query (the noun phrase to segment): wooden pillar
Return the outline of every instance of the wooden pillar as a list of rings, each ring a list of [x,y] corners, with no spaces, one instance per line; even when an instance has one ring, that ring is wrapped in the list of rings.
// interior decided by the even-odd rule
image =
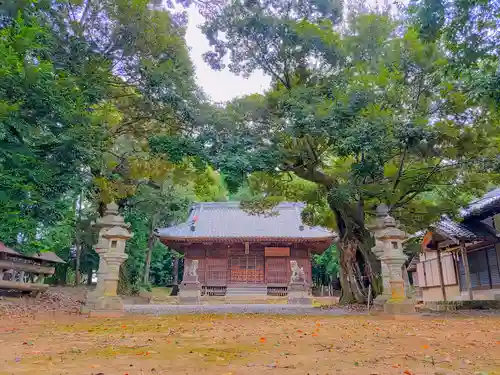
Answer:
[[[173,284],[174,286],[178,285],[178,278],[179,262],[179,258],[177,254],[175,252],[174,256],[173,271]]]
[[[460,241],[460,246],[465,276],[465,280],[467,291],[468,289],[469,298],[472,302],[473,299],[473,294],[471,284],[470,272],[468,260],[467,256],[465,243],[464,241]]]
[[[445,285],[444,284],[444,279],[442,266],[441,251],[438,247],[437,252],[438,268],[440,283],[443,299],[445,301],[447,301]]]

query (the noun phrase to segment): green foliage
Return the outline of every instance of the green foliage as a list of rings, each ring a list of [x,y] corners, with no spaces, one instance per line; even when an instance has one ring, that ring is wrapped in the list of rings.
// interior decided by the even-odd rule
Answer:
[[[229,198],[242,200],[247,209],[261,212],[284,200],[308,202],[302,218],[309,224],[325,226],[339,231],[338,265],[345,294],[349,299],[365,287],[351,284],[366,273],[376,291],[378,264],[371,253],[372,240],[366,226],[378,204],[385,203],[408,231],[422,229],[444,212],[450,213],[499,180],[498,133],[500,122],[498,1],[414,0],[405,15],[355,9],[342,18],[340,1],[316,0],[195,1],[207,21],[202,28],[213,47],[203,57],[215,69],[227,68],[246,77],[259,69],[272,77],[272,87],[266,93],[246,96],[220,106],[209,103],[195,82],[194,72],[185,41],[186,14],[170,0],[167,9],[147,0],[22,0],[0,5],[0,240],[28,252],[52,250],[70,263],[58,268],[57,279],[62,282],[71,278],[77,263],[70,257],[71,248],[78,245],[80,269],[87,274],[97,267],[93,223],[107,202],[115,199],[133,228],[134,237],[127,245],[128,261],[121,271],[121,290],[136,291],[147,284],[164,285],[171,276],[174,253],[155,241],[154,228],[183,221],[188,205],[195,200],[223,201]],[[315,260],[326,274],[336,273],[333,249]]]
[[[321,285],[329,285],[332,281],[337,279],[340,270],[338,253],[335,244],[321,254],[314,254],[312,261],[312,269],[313,279],[321,283]]]
[[[62,56],[60,62],[53,59],[55,39],[52,31],[40,25],[36,17],[28,14],[25,18],[14,19],[8,26],[0,30],[0,178],[0,233],[7,243],[15,242],[18,233],[35,229],[37,222],[52,224],[60,220],[67,206],[63,198],[86,180],[86,169],[100,153],[99,144],[102,134],[89,109],[98,99],[101,88],[95,85],[99,72],[83,76],[64,66],[67,56]],[[92,62],[92,56],[88,56],[85,61],[74,60],[73,64],[81,67]]]
[[[315,17],[316,13],[307,13],[317,3],[312,1],[300,2],[303,8],[295,9],[296,2],[281,0],[270,5],[264,2],[229,2],[208,12],[204,29],[213,47],[205,58],[216,69],[220,69],[224,56],[229,55],[229,69],[244,76],[260,68],[273,78],[273,88],[263,95],[243,98],[227,105],[225,114],[212,119],[212,134],[208,133],[212,151],[204,151],[214,162],[229,166],[227,174],[239,176],[233,183],[241,184],[250,173],[262,172],[267,175],[259,189],[268,206],[281,199],[300,199],[314,205],[305,212],[309,216],[323,216],[323,221],[338,230],[340,237],[340,259],[343,288],[348,300],[364,286],[346,285],[368,273],[375,291],[379,266],[371,252],[372,240],[366,226],[378,204],[387,204],[394,215],[411,231],[426,226],[443,212],[457,209],[472,195],[477,195],[499,179],[496,168],[499,121],[498,113],[485,106],[479,110],[480,101],[470,101],[458,78],[448,74],[450,55],[435,38],[441,34],[424,27],[410,26],[384,12],[362,12],[349,17],[341,29],[332,27],[332,21],[337,19],[332,9],[328,9],[330,16]],[[294,176],[313,184],[304,189],[289,189],[297,183]],[[444,20],[438,11],[428,23],[440,24]],[[358,267],[353,264],[360,258],[355,253],[361,253],[364,262]],[[267,207],[265,202],[259,205],[252,205],[257,210]],[[301,13],[305,8],[308,18]],[[368,266],[367,272],[359,271]]]
[[[101,212],[105,202],[118,200],[133,224],[135,236],[127,248],[130,258],[122,273],[124,290],[137,287],[144,267],[144,254],[151,240],[153,227],[170,224],[187,211],[187,203],[198,195],[217,200],[224,199],[225,193],[218,176],[204,166],[196,168],[191,160],[165,153],[151,153],[149,140],[160,134],[173,137],[180,132],[185,132],[194,121],[195,106],[205,98],[195,84],[193,70],[184,38],[185,26],[182,11],[167,10],[144,0],[83,0],[31,1],[14,1],[0,6],[0,233],[0,240],[28,252],[54,250],[68,263],[57,272],[58,281],[64,282],[77,264],[70,254],[75,245],[80,251],[80,271],[90,273],[97,268],[97,258],[93,248],[96,238],[91,224]],[[158,260],[163,266],[153,267],[156,273],[168,262],[159,255]],[[78,199],[86,212],[74,212]],[[186,192],[169,192],[175,184]],[[158,244],[158,254],[166,251]],[[162,187],[167,185],[170,189],[168,194]]]

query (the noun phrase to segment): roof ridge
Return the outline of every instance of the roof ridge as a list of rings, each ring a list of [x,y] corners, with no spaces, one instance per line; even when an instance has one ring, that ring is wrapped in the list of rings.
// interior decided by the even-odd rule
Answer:
[[[225,202],[194,202],[192,205],[193,208],[198,208],[202,207],[207,208],[213,207],[222,208],[220,207],[229,208],[241,208],[241,201],[227,201]],[[270,209],[281,208],[304,208],[306,203],[300,202],[291,202],[285,201],[287,202],[280,202]]]

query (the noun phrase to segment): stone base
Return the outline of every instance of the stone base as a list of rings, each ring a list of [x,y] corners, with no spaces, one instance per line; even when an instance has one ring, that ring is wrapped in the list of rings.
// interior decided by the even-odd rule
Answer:
[[[197,282],[183,282],[179,289],[179,300],[180,304],[201,304],[201,283]]]
[[[390,295],[384,294],[380,294],[382,295],[378,295],[373,301],[373,305],[377,308],[383,308],[383,307],[391,297]]]
[[[405,299],[403,300],[389,300],[385,303],[384,308],[384,312],[388,314],[396,315],[405,314],[411,314],[416,312],[415,305],[415,301],[411,300]]]
[[[289,285],[288,292],[288,304],[312,305],[312,298],[309,292],[309,288],[308,288],[307,284],[301,283],[293,283]]]
[[[119,296],[102,296],[98,297],[91,294],[90,293],[84,305],[81,309],[81,313],[86,314],[106,314],[108,311],[112,316],[116,316],[120,312],[123,316],[123,299]]]

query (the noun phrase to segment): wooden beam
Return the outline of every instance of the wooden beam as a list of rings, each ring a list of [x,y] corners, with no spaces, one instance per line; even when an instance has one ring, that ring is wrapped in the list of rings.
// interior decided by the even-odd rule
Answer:
[[[470,272],[468,260],[467,256],[465,243],[464,241],[460,241],[460,246],[463,264],[464,268],[466,287],[468,291],[469,297],[469,298],[472,302],[473,299],[473,294],[471,284]]]
[[[39,291],[43,292],[49,288],[48,284],[26,283],[18,282],[14,281],[0,280],[0,289],[14,289],[24,291]]]
[[[437,252],[438,268],[440,283],[443,299],[445,301],[447,301],[446,293],[446,289],[444,283],[444,279],[442,266],[441,251],[438,247]]]
[[[4,260],[0,260],[0,269],[4,269],[7,270],[12,269],[18,271],[23,271],[42,274],[53,275],[55,271],[55,267],[49,267],[32,264],[20,263]]]

